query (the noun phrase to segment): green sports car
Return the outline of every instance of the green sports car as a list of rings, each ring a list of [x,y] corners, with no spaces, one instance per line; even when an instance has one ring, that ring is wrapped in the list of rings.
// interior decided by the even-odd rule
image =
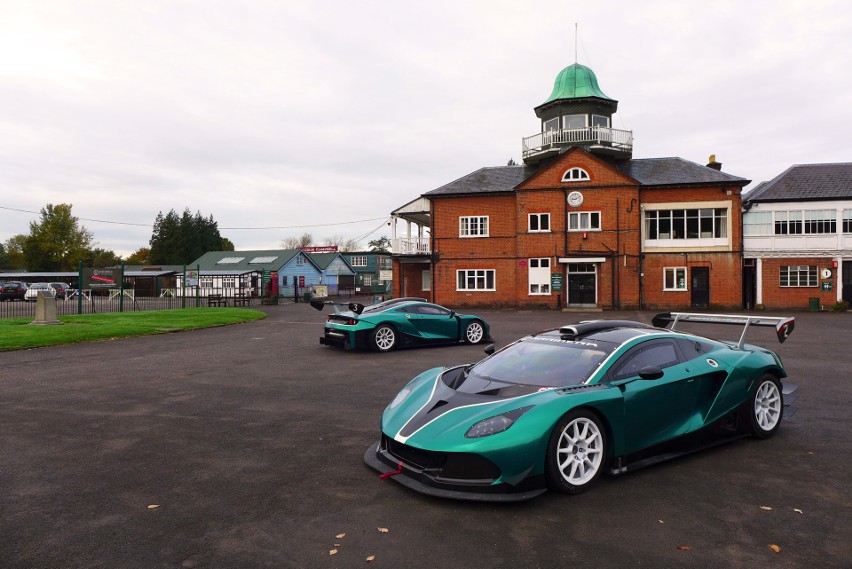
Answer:
[[[651,325],[633,321],[603,320],[584,322],[525,337],[495,352],[487,347],[488,357],[473,365],[433,368],[412,379],[384,410],[381,421],[381,439],[368,448],[364,461],[382,474],[423,493],[456,499],[508,501],[529,499],[549,489],[567,493],[584,492],[605,471],[615,475],[741,436],[770,437],[779,427],[785,411],[783,393],[792,393],[795,387],[782,388],[781,380],[787,375],[777,354],[745,342],[745,331],[752,326],[773,326],[782,343],[794,329],[794,318],[672,313],[657,315]],[[674,330],[678,322],[737,324],[744,326],[739,342],[722,342]],[[671,331],[663,326],[672,321]]]
[[[421,298],[398,298],[367,306],[356,303],[345,305],[349,310],[335,313],[328,316],[320,341],[321,345],[338,346],[346,349],[369,348],[385,353],[398,347],[464,343],[475,344],[490,339],[489,326],[483,318],[472,315],[459,314],[452,310],[429,302]],[[337,303],[315,300],[310,303],[320,311],[328,304],[338,307]]]

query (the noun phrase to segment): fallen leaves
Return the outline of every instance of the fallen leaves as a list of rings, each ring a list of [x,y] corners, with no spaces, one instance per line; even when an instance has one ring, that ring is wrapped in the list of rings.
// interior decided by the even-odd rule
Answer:
[[[328,550],[328,555],[333,556],[338,555],[341,551],[342,547],[342,543],[334,543],[332,549]],[[335,535],[335,539],[339,540],[343,540],[347,535],[344,531]],[[380,533],[384,534],[389,533],[389,529],[385,527],[377,527],[376,530]],[[376,560],[376,555],[370,555],[365,558],[365,562],[372,562]]]
[[[378,527],[377,530],[381,533],[388,533],[389,531],[389,529],[388,528]]]
[[[781,551],[781,547],[775,544],[771,544],[770,543],[769,548],[776,553],[780,553]]]
[[[760,509],[768,511],[770,511],[774,508],[767,506],[760,506]]]
[[[687,551],[691,550],[691,546],[684,545],[681,545],[677,546],[677,549],[683,551]]]
[[[149,509],[156,509],[160,507],[160,505],[158,504],[151,504],[146,507]]]

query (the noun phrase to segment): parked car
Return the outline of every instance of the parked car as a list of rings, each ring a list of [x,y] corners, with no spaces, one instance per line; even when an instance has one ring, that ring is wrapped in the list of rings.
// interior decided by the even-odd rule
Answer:
[[[490,339],[488,323],[479,316],[459,314],[448,308],[427,302],[421,298],[399,298],[367,306],[356,303],[345,305],[349,310],[329,315],[319,344],[342,347],[346,349],[369,348],[382,352],[386,352],[401,346],[415,346],[465,343],[474,344]],[[332,302],[315,300],[310,303],[320,311],[327,304],[340,306]]]
[[[9,300],[24,300],[25,294],[27,290],[27,287],[25,283],[18,281],[8,281],[6,282],[0,282],[0,300],[4,301]]]
[[[65,299],[68,297],[71,287],[69,284],[61,282],[53,282],[49,284],[51,284],[56,291],[57,298]]]
[[[25,294],[24,300],[29,301],[36,301],[39,292],[48,292],[56,294],[56,290],[54,286],[50,283],[33,283],[28,289]]]
[[[738,342],[723,342],[663,328],[667,322],[702,322],[774,327],[782,343],[794,329],[794,318],[674,313],[655,316],[654,326],[638,322],[599,320],[579,323],[525,337],[496,352],[489,346],[489,356],[476,364],[434,368],[418,375],[399,392],[382,413],[380,440],[368,448],[364,461],[384,475],[423,493],[456,499],[505,501],[529,499],[549,489],[574,494],[588,489],[604,471],[619,474],[724,441],[745,436],[768,438],[778,430],[785,412],[783,395],[796,389],[780,383],[787,375],[777,354],[745,342],[744,333]]]

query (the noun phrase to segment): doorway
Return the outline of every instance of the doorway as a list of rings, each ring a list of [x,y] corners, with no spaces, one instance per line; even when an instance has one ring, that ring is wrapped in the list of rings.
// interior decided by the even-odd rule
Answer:
[[[567,301],[569,305],[596,306],[597,302],[596,294],[597,290],[596,283],[596,267],[594,263],[569,263],[567,278],[568,282],[567,291]]]
[[[710,290],[709,267],[693,267],[691,271],[691,307],[709,307],[710,301]]]

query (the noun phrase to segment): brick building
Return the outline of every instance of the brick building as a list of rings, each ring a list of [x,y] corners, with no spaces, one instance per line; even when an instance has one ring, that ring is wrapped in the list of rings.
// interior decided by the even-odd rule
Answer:
[[[743,291],[746,307],[831,309],[835,302],[842,300],[852,303],[852,163],[794,165],[769,182],[763,182],[744,197],[744,266]]]
[[[483,168],[425,194],[393,212],[395,295],[422,296],[449,306],[608,308],[637,308],[660,309],[692,307],[740,308],[742,304],[742,255],[741,190],[750,181],[724,173],[712,157],[707,167],[678,158],[632,159],[633,132],[610,128],[618,102],[603,94],[591,69],[574,63],[559,74],[550,97],[534,111],[541,121],[541,131],[522,140],[523,164]],[[399,219],[408,224],[405,238],[397,236]],[[412,223],[418,228],[412,237]]]

